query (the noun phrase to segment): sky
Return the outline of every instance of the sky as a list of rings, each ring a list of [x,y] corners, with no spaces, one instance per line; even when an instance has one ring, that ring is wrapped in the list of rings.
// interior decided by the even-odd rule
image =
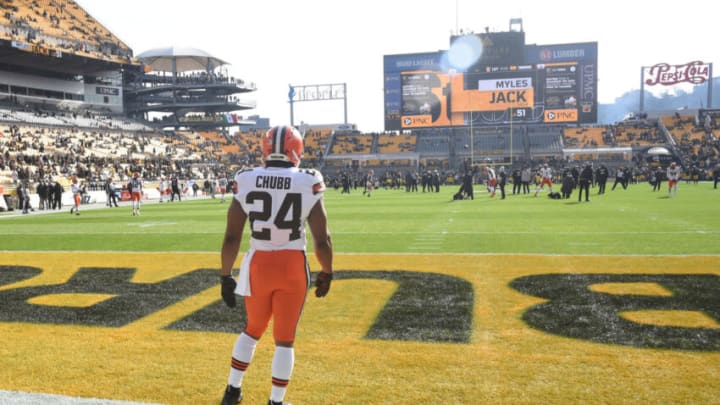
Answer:
[[[244,100],[255,101],[257,107],[241,114],[268,117],[271,125],[290,124],[288,85],[347,84],[347,121],[365,133],[384,131],[383,106],[383,55],[430,52],[449,49],[450,34],[460,30],[482,32],[486,27],[495,32],[508,31],[510,18],[522,18],[526,44],[548,45],[598,41],[598,102],[611,103],[627,91],[640,88],[641,68],[663,62],[676,66],[698,60],[707,63],[719,61],[720,46],[715,45],[717,14],[702,9],[711,3],[688,3],[665,0],[640,0],[620,2],[509,0],[387,0],[383,1],[333,0],[210,0],[196,1],[174,0],[76,0],[78,4],[138,54],[151,49],[170,46],[185,46],[201,49],[227,62],[230,75],[256,84],[258,90],[241,96]],[[344,123],[345,117],[343,101],[336,100],[294,103],[294,123],[323,124]],[[645,90],[672,92],[683,87],[656,87]]]

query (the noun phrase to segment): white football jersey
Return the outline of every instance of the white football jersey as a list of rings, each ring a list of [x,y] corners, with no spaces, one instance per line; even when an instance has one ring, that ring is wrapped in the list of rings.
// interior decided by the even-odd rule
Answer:
[[[311,209],[323,196],[325,185],[320,171],[310,169],[271,167],[260,167],[237,172],[235,179],[237,186],[237,192],[234,196],[248,216],[251,232],[250,246],[257,250],[267,251],[288,249],[302,250],[306,248],[305,224]]]
[[[667,173],[666,173],[668,180],[676,180],[676,181],[680,179],[681,172],[681,168],[680,166],[672,167],[670,165],[667,169]]]
[[[491,180],[496,179],[496,174],[494,170],[494,169],[488,167],[487,170],[487,174],[488,180]]]
[[[552,177],[552,169],[549,167],[544,167],[540,169],[541,177],[551,179]]]
[[[142,180],[139,178],[132,178],[130,182],[132,188],[131,192],[142,192],[143,186]]]

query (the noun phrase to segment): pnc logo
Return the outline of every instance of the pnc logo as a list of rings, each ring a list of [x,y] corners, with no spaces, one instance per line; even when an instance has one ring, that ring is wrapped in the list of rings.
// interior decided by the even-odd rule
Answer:
[[[419,127],[430,126],[432,123],[432,117],[429,115],[419,115],[417,116],[406,116],[402,118],[403,127]]]
[[[545,111],[544,117],[546,122],[574,122],[578,120],[578,111],[574,109],[560,109],[558,110],[549,110]]]

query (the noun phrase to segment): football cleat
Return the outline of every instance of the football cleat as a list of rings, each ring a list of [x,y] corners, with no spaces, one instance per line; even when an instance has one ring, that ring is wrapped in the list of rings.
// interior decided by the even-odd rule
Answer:
[[[232,385],[227,385],[221,405],[235,405],[242,400],[242,391],[241,387],[236,388],[231,386]]]
[[[283,402],[268,400],[268,405],[292,405],[291,403],[287,402]]]

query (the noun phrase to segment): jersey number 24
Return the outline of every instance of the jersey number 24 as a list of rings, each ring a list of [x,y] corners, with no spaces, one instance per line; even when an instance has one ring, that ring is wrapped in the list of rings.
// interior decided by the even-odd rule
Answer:
[[[272,222],[279,229],[290,229],[289,241],[292,241],[300,238],[302,198],[300,193],[287,193],[284,198],[276,215]],[[270,222],[272,214],[272,197],[269,193],[262,191],[252,191],[247,194],[245,203],[254,204],[259,201],[262,202],[262,211],[251,211],[248,215],[252,231],[252,237],[258,240],[271,240],[271,228],[263,228],[256,230],[254,225],[256,220],[263,222]]]

